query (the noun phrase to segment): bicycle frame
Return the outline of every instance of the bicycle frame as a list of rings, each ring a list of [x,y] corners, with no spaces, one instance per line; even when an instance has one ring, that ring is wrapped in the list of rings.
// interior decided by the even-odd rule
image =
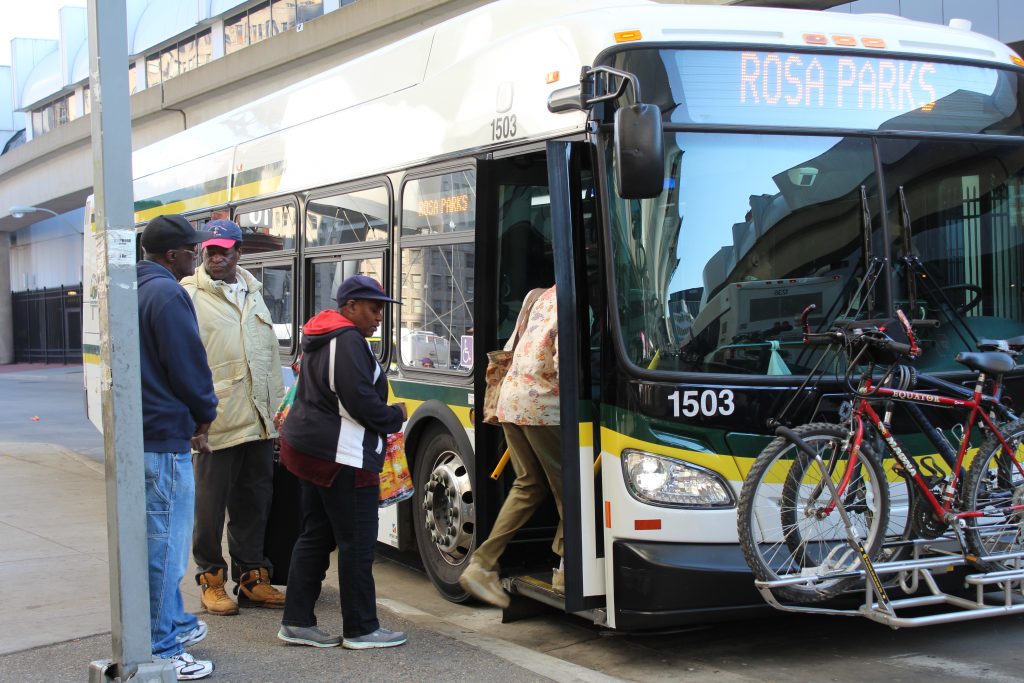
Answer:
[[[957,520],[983,516],[983,511],[952,511],[966,453],[970,443],[971,432],[979,417],[986,427],[996,435],[1002,446],[1009,453],[1013,452],[993,420],[986,411],[998,398],[982,394],[984,375],[980,373],[971,398],[956,398],[935,394],[929,394],[875,385],[870,375],[864,377],[858,390],[858,397],[853,406],[850,452],[850,464],[838,488],[841,495],[852,476],[864,436],[864,419],[873,425],[901,465],[930,504],[936,516],[948,523]],[[903,403],[912,403],[950,409],[970,410],[969,417],[965,425],[951,473],[951,478],[942,492],[942,501],[936,498],[918,468],[913,458],[909,456],[871,404],[872,399],[888,399]],[[1024,467],[1014,458],[1012,462],[1023,477]],[[826,508],[827,513],[836,504],[833,500]],[[1024,504],[1008,508],[1015,510],[1024,509]]]

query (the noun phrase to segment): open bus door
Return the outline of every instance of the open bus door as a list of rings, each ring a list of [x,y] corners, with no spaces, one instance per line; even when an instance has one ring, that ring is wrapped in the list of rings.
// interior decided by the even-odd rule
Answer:
[[[560,142],[478,162],[479,224],[496,228],[477,231],[478,254],[494,254],[494,268],[477,279],[476,343],[482,348],[500,348],[512,333],[524,295],[531,289],[557,284],[558,298],[562,435],[564,540],[566,588],[565,600],[551,589],[551,543],[559,517],[552,500],[545,504],[517,534],[500,560],[514,592],[575,613],[596,608],[604,604],[604,569],[599,501],[600,478],[595,476],[596,422],[590,367],[595,358],[589,333],[601,305],[587,299],[597,259],[596,240],[583,226],[593,226],[592,205],[592,182],[582,143]],[[505,445],[500,429],[478,423],[476,431],[476,490],[496,493],[477,500],[477,544],[486,538],[513,473],[509,465],[496,488],[489,476]],[[483,397],[483,374],[478,374],[476,390],[478,411]]]
[[[561,433],[563,464],[563,510],[565,566],[565,609],[568,613],[595,610],[605,605],[606,583],[606,563],[603,543],[600,472],[600,419],[595,367],[600,361],[600,344],[592,344],[595,329],[599,329],[604,309],[599,292],[599,252],[597,246],[593,182],[587,148],[582,142],[548,142],[547,151],[558,310]]]

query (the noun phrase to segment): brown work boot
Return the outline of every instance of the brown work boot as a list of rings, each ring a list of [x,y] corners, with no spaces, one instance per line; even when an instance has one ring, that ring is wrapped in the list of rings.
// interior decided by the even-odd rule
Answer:
[[[236,589],[241,604],[267,608],[283,609],[286,595],[271,585],[269,572],[267,568],[258,568],[244,573],[240,578]]]
[[[206,572],[197,576],[196,580],[202,591],[201,600],[203,606],[210,614],[226,616],[238,614],[239,610],[238,606],[227,594],[224,587],[225,579],[223,567],[215,572]]]

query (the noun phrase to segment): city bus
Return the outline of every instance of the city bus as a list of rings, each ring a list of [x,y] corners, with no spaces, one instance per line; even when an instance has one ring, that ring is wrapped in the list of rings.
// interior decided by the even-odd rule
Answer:
[[[736,504],[743,477],[771,434],[766,422],[798,393],[793,422],[834,418],[839,379],[798,390],[818,357],[799,343],[798,315],[809,302],[818,306],[812,323],[821,330],[843,315],[885,316],[898,307],[930,322],[919,366],[960,382],[953,356],[983,338],[1024,334],[1024,135],[1020,86],[1024,60],[1003,44],[968,30],[886,16],[619,0],[508,0],[489,3],[135,152],[133,164],[137,224],[164,213],[183,213],[198,226],[215,217],[232,217],[245,232],[241,264],[261,280],[286,365],[296,357],[302,321],[327,307],[344,276],[370,274],[403,303],[389,308],[371,346],[389,373],[392,394],[411,408],[403,432],[417,493],[411,501],[381,511],[380,541],[418,558],[436,589],[453,602],[468,598],[456,580],[493,522],[513,475],[495,470],[505,447],[501,430],[481,421],[486,354],[509,339],[525,292],[556,283],[559,315],[565,568],[565,594],[551,590],[551,544],[558,518],[553,505],[541,508],[502,557],[502,578],[509,591],[620,630],[646,630],[750,614],[764,608],[736,541]]]

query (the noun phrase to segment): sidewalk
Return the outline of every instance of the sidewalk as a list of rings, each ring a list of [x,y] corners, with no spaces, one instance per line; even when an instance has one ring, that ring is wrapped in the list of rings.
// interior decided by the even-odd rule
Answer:
[[[87,680],[89,661],[111,657],[104,485],[102,464],[54,444],[0,442],[0,647],[0,679],[7,681],[64,681]],[[237,617],[200,616],[211,625],[208,639],[191,649],[197,657],[212,659],[216,667],[211,681],[332,681],[466,680],[539,681],[552,679],[469,644],[450,625],[438,624],[434,617],[383,598],[379,612],[383,625],[410,632],[410,643],[400,648],[363,652],[290,646],[276,640],[281,611],[246,609]],[[331,571],[317,610],[322,627],[340,633],[336,573]],[[182,585],[187,609],[199,611],[198,590],[188,575]],[[408,571],[383,562],[377,564],[385,572]]]
[[[110,619],[103,465],[61,447],[48,444],[0,443],[0,620],[0,654],[109,631]]]

